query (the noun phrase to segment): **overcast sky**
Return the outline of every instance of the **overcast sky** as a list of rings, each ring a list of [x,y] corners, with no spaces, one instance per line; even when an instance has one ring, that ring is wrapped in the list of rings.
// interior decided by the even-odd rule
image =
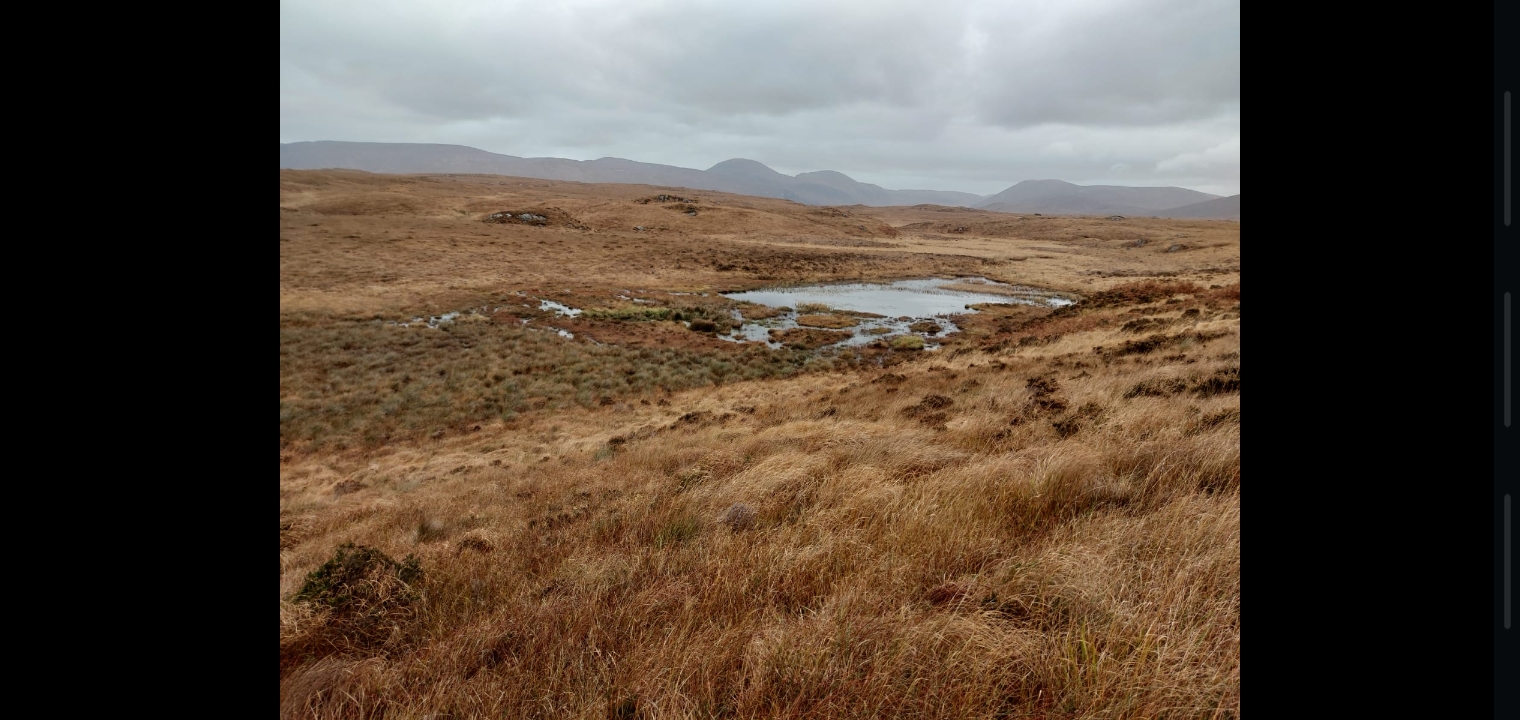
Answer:
[[[508,155],[592,159],[609,156],[702,169],[734,156],[757,160],[785,174],[828,169],[894,189],[939,189],[991,194],[1021,180],[1055,178],[1083,184],[1174,185],[1222,195],[1239,193],[1239,0],[863,0],[859,2],[572,0],[509,2],[498,0],[281,0],[280,141],[332,140],[461,144]]]

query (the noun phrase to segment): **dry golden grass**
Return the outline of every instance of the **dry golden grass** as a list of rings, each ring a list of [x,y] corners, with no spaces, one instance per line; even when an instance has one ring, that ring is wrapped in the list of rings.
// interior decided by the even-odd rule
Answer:
[[[773,329],[768,332],[770,340],[781,343],[786,347],[807,350],[813,350],[825,345],[836,343],[849,338],[852,334],[845,331],[800,327],[787,329]]]
[[[410,177],[282,171],[281,707],[284,717],[641,717],[1236,717],[1239,713],[1239,382],[1238,223],[1040,218],[954,210],[953,234],[927,226],[936,209],[811,208],[778,201],[697,192],[697,217],[638,200],[675,190],[491,178]],[[736,345],[634,311],[624,292],[692,318],[724,318],[731,308],[712,291],[784,281],[873,280],[956,272],[1075,293],[1084,301],[1057,312],[1026,306],[987,306],[933,352],[871,348],[837,356]],[[482,224],[489,212],[554,207],[587,229]],[[434,328],[389,326],[385,321],[515,302],[514,310]],[[553,319],[524,305],[516,292],[607,310],[600,318]],[[1153,238],[1190,233],[1200,249],[1165,253],[1124,233]],[[895,242],[896,248],[830,246],[829,242]],[[573,341],[535,327],[577,327]],[[1066,248],[1040,261],[1031,245]],[[1084,239],[1113,224],[1113,242]]]
[[[859,322],[856,318],[844,315],[830,314],[810,314],[808,315],[799,315],[796,319],[797,324],[802,326],[837,329],[857,326]]]

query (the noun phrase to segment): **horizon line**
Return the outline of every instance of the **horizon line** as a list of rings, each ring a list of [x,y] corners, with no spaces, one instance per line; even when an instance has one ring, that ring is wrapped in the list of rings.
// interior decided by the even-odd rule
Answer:
[[[846,172],[829,168],[803,171],[790,176],[761,160],[736,156],[717,161],[707,168],[689,167],[608,155],[590,159],[582,159],[545,155],[540,156],[514,155],[465,144],[446,142],[400,142],[357,140],[306,140],[286,141],[282,140],[280,145],[291,145],[305,143],[337,143],[383,145],[427,145],[463,148],[505,157],[525,160],[548,159],[582,162],[593,162],[601,160],[618,160],[702,172],[710,172],[711,168],[728,161],[741,160],[757,163],[774,172],[795,179],[798,175],[821,172],[834,172],[845,176],[854,182],[875,185],[861,180]],[[1239,190],[1224,195],[1179,185],[1119,185],[1102,183],[1084,184],[1058,178],[1026,178],[1012,182],[1001,190],[985,194],[961,190],[947,190],[931,188],[888,188],[878,185],[884,190],[895,192],[913,191],[950,192],[976,196],[985,199],[996,195],[1022,183],[1051,181],[1062,182],[1079,187],[1120,187],[1141,189],[1146,188],[1177,188],[1214,196],[1214,199],[1222,199],[1239,195]]]

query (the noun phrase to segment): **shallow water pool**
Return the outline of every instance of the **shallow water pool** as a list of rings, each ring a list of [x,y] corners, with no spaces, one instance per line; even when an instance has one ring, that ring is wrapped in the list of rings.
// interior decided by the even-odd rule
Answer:
[[[769,339],[769,330],[795,328],[798,304],[821,304],[833,309],[883,316],[876,318],[861,318],[858,325],[849,329],[853,335],[832,347],[864,345],[874,340],[905,334],[918,334],[928,339],[925,349],[937,349],[931,338],[958,331],[951,316],[977,312],[968,306],[978,304],[1020,304],[1058,306],[1071,304],[1071,300],[1043,290],[1008,284],[977,277],[947,279],[929,278],[905,280],[888,283],[858,283],[775,288],[722,294],[733,300],[789,308],[788,312],[773,318],[746,322],[725,339],[738,342],[763,342],[772,347],[780,347]],[[940,333],[912,332],[909,325],[930,319],[941,327]],[[985,286],[985,293],[968,289]]]

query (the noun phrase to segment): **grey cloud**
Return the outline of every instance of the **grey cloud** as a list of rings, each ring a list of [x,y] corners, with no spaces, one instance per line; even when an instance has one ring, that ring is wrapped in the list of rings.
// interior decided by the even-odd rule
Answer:
[[[803,110],[868,102],[910,107],[929,100],[944,69],[936,56],[958,41],[959,28],[940,19],[963,12],[964,3],[951,1],[940,5],[899,3],[897,7],[868,4],[850,6],[737,4],[721,15],[702,11],[699,3],[661,5],[638,16],[630,26],[610,35],[631,84],[678,103],[719,113],[782,114]]]
[[[1239,5],[1172,1],[1035,3],[962,0],[883,7],[876,3],[569,2],[531,5],[474,0],[439,3],[303,1],[281,5],[281,141],[320,139],[458,143],[518,156],[549,155],[582,159],[610,156],[699,168],[733,157],[755,158],[785,173],[830,169],[885,186],[995,192],[1022,179],[1053,177],[1080,183],[1171,184],[1239,190]]]
[[[1167,0],[1158,2],[1110,4],[1101,11],[1083,4],[1049,5],[1027,13],[1017,3],[999,7],[983,21],[1006,32],[992,41],[975,70],[979,111],[992,122],[1015,127],[1046,123],[1086,123],[1110,125],[1148,125],[1216,116],[1239,106],[1239,5],[1208,0]]]

